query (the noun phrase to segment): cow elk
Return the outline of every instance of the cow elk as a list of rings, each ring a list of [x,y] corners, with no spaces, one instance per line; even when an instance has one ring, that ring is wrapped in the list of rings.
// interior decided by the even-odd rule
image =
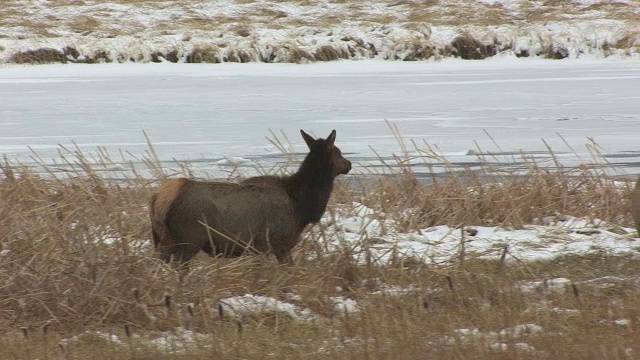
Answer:
[[[351,162],[343,157],[339,148],[334,145],[336,137],[335,129],[326,139],[315,139],[301,130],[301,134],[310,150],[296,172],[289,176],[261,176],[249,178],[239,183],[200,181],[183,178],[169,180],[152,195],[149,208],[153,239],[157,255],[167,263],[173,258],[181,264],[187,264],[200,250],[211,256],[235,257],[248,253],[274,253],[279,263],[292,264],[291,250],[299,242],[301,233],[308,224],[318,222],[324,213],[333,188],[335,178],[341,174],[347,174],[351,169]]]

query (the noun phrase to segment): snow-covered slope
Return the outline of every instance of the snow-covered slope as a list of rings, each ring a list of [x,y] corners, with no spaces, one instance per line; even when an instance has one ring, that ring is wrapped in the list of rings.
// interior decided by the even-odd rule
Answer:
[[[589,0],[563,1],[488,0],[474,1],[464,0],[337,2],[333,1],[178,1],[16,0],[3,3],[3,11],[0,15],[0,62],[32,63],[37,62],[169,61],[177,62],[301,62],[372,58],[396,60],[417,60],[455,56],[467,58],[482,58],[500,53],[553,58],[576,57],[638,57],[640,42],[640,1]]]

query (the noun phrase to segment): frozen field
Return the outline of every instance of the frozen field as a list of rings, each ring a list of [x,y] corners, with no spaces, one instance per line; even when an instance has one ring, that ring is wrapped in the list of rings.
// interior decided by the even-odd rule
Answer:
[[[339,62],[301,65],[283,64],[127,64],[11,66],[0,67],[0,97],[4,100],[0,112],[0,152],[12,160],[31,162],[29,146],[47,162],[53,162],[62,146],[71,149],[74,143],[87,154],[103,146],[117,161],[120,149],[128,153],[126,160],[141,158],[148,149],[143,131],[147,133],[162,161],[189,160],[210,176],[220,176],[234,164],[251,167],[254,159],[267,166],[284,160],[283,156],[266,138],[270,131],[284,131],[297,151],[305,151],[298,132],[300,128],[325,137],[334,127],[338,132],[338,144],[352,161],[369,165],[355,168],[360,172],[370,171],[377,163],[373,149],[385,158],[400,153],[400,147],[384,120],[398,124],[405,141],[414,140],[423,150],[432,145],[456,165],[474,165],[479,149],[499,155],[489,159],[509,164],[521,161],[520,151],[538,159],[549,159],[543,138],[566,165],[593,161],[588,145],[591,138],[601,147],[600,151],[623,173],[636,174],[640,157],[637,139],[640,129],[640,62],[625,60],[567,60],[561,61],[503,58],[474,62],[455,60],[409,63],[375,61]]]

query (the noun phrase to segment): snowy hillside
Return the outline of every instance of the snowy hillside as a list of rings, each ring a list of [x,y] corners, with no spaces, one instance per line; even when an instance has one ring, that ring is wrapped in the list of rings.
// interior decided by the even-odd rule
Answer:
[[[305,62],[372,58],[394,60],[417,60],[456,57],[478,59],[501,54],[550,58],[569,58],[640,57],[640,2],[629,0],[439,0],[417,1],[408,0],[360,2],[352,1],[302,1],[227,0],[223,1],[59,0],[4,0],[0,20],[0,63],[171,61],[176,62]]]

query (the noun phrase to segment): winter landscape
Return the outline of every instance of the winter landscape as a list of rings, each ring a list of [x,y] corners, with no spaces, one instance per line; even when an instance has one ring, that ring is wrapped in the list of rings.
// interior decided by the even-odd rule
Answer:
[[[640,2],[629,0],[466,1],[311,1],[17,0],[0,3],[0,154],[0,358],[13,359],[265,359],[420,358],[495,359],[638,359],[640,240],[631,218],[629,199],[640,165],[636,134],[640,133]],[[318,224],[308,227],[294,253],[295,266],[278,265],[272,256],[249,256],[233,259],[210,258],[201,253],[185,274],[153,257],[147,201],[153,190],[168,178],[187,177],[233,181],[260,174],[285,174],[294,171],[307,151],[299,129],[324,137],[336,128],[336,144],[354,165],[351,174],[339,177],[326,213]]]

